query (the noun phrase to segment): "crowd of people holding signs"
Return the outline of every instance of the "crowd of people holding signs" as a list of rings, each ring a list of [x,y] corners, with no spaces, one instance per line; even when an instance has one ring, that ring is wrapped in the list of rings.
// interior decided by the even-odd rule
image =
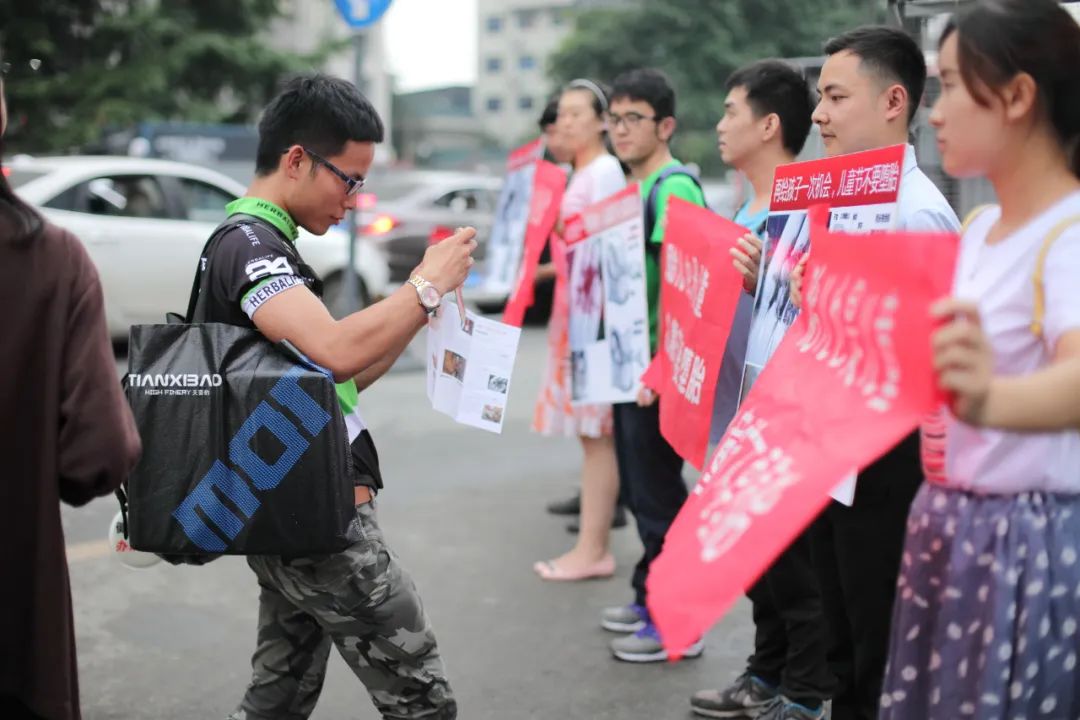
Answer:
[[[0,381],[0,399],[40,409],[0,439],[17,479],[3,524],[28,546],[8,574],[16,601],[0,620],[11,649],[0,669],[0,706],[8,718],[80,717],[59,499],[78,505],[125,483],[115,549],[199,565],[225,554],[245,555],[259,583],[259,621],[250,682],[230,719],[308,718],[318,699],[332,645],[362,681],[383,718],[454,719],[458,706],[418,590],[382,536],[373,499],[385,486],[374,441],[359,412],[360,393],[381,377],[419,331],[428,329],[428,395],[436,409],[478,429],[501,431],[522,318],[540,281],[555,279],[548,361],[533,427],[541,434],[581,439],[580,535],[573,550],[533,567],[543,581],[570,582],[615,574],[607,536],[625,506],[644,546],[625,602],[602,611],[614,657],[632,663],[699,657],[704,633],[745,592],[756,628],[745,670],[732,682],[693,694],[690,707],[700,717],[772,720],[1080,719],[1080,25],[1054,0],[981,0],[952,17],[938,41],[941,93],[929,114],[947,174],[988,179],[1000,201],[960,219],[919,165],[908,136],[928,78],[923,51],[904,31],[885,27],[856,28],[829,40],[817,89],[782,60],[760,59],[731,74],[717,131],[721,158],[745,177],[752,192],[730,220],[707,211],[700,181],[670,151],[677,127],[675,91],[659,69],[630,69],[606,86],[584,77],[564,86],[543,125],[546,136],[511,155],[486,281],[511,294],[502,324],[446,301],[470,274],[476,231],[465,227],[428,249],[406,285],[370,308],[335,321],[320,300],[322,284],[295,247],[299,226],[321,235],[354,206],[384,129],[371,104],[348,82],[318,74],[292,79],[262,114],[255,180],[203,248],[186,315],[134,330],[124,396],[115,387],[97,275],[77,240],[47,224],[0,179],[0,290],[11,306],[40,308],[12,324],[1,343],[25,366]],[[826,157],[796,163],[814,123],[820,130]],[[703,473],[691,492],[682,478],[687,461]]]
[[[660,70],[638,69],[615,78],[609,91],[595,80],[575,79],[559,95],[551,159],[570,168],[559,216],[547,225],[556,283],[547,381],[538,404],[536,430],[581,435],[586,449],[580,498],[581,536],[575,549],[534,568],[545,581],[572,581],[614,574],[606,535],[618,500],[631,511],[645,550],[632,578],[633,601],[602,612],[615,658],[644,662],[699,656],[702,635],[745,591],[752,604],[756,638],[744,672],[731,684],[690,698],[695,714],[719,718],[811,719],[1080,717],[1080,582],[1076,491],[1080,490],[1080,303],[1074,285],[1080,266],[1080,90],[1067,67],[1080,67],[1080,28],[1056,2],[987,0],[953,18],[940,38],[941,95],[930,112],[946,173],[990,179],[1001,205],[975,211],[964,226],[934,183],[921,171],[909,137],[928,74],[918,43],[897,28],[861,27],[829,40],[817,89],[781,60],[763,60],[739,69],[727,81],[724,115],[717,127],[721,158],[745,176],[752,191],[731,221],[707,211],[699,184],[668,149],[676,129],[675,93]],[[796,163],[813,123],[819,127],[826,157]],[[682,478],[684,460],[703,472],[689,495]]]

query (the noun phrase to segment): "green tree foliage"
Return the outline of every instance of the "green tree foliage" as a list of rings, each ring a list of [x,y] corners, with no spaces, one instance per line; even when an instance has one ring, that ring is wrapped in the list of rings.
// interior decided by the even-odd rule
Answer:
[[[11,119],[6,145],[22,151],[40,152],[75,149],[99,138],[104,128],[126,127],[141,121],[182,120],[205,122],[251,122],[284,75],[319,64],[324,56],[299,57],[268,47],[265,33],[270,22],[280,14],[277,0],[0,0],[0,42],[4,59],[13,66],[5,84]],[[41,58],[41,68],[35,72],[27,66],[30,58]]]
[[[819,56],[825,39],[861,24],[884,20],[884,7],[875,0],[647,0],[631,7],[603,8],[580,13],[574,31],[549,61],[548,74],[558,85],[578,76],[610,82],[619,72],[638,67],[656,67],[666,71],[676,88],[679,126],[676,142],[680,158],[699,163],[708,173],[721,169],[713,128],[722,115],[725,79],[739,66],[765,57],[789,58]]]

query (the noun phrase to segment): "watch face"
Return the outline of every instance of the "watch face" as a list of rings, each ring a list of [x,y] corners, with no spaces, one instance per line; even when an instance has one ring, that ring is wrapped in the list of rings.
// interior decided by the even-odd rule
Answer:
[[[420,297],[422,304],[429,309],[437,308],[441,302],[441,297],[439,292],[434,286],[428,285],[421,290]]]

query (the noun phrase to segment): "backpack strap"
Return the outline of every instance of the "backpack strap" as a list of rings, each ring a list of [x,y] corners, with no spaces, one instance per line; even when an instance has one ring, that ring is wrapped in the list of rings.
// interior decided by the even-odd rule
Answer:
[[[1037,256],[1036,267],[1032,278],[1034,293],[1034,308],[1031,329],[1032,333],[1039,339],[1043,339],[1045,312],[1045,291],[1044,278],[1048,255],[1057,239],[1069,228],[1080,223],[1080,215],[1076,215],[1064,219],[1055,225],[1044,239]]]
[[[248,222],[247,215],[236,221],[233,215],[217,227],[205,244],[200,254],[189,298],[188,306],[182,322],[189,324],[193,322],[196,310],[201,294],[201,289],[204,273],[203,260],[208,257],[212,245],[228,232]]]
[[[182,321],[189,324],[194,322],[202,294],[201,290],[204,273],[203,260],[209,258],[214,243],[231,231],[243,225],[256,225],[265,228],[279,237],[291,251],[301,276],[312,281],[312,288],[316,295],[322,297],[322,281],[310,266],[303,262],[299,252],[277,228],[258,217],[242,213],[235,213],[222,222],[211,235],[201,251],[193,282],[187,310]]]
[[[657,221],[659,193],[662,184],[669,178],[676,175],[688,176],[699,189],[703,191],[699,178],[686,165],[674,165],[663,170],[652,187],[646,200],[644,211],[645,215],[644,220],[646,252],[659,253],[659,249],[651,240]]]

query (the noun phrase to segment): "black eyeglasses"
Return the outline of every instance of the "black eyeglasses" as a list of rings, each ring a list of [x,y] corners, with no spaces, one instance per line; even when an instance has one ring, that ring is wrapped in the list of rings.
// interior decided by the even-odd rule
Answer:
[[[608,113],[607,119],[613,130],[624,124],[628,129],[632,130],[637,128],[641,122],[646,120],[653,121],[658,120],[657,116],[647,116],[634,112],[629,112],[623,115]]]
[[[357,179],[351,177],[326,159],[304,147],[303,150],[317,163],[322,165],[327,169],[340,178],[344,182],[346,190],[346,197],[351,197],[356,196],[365,185],[366,179],[362,178]]]

